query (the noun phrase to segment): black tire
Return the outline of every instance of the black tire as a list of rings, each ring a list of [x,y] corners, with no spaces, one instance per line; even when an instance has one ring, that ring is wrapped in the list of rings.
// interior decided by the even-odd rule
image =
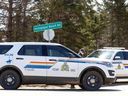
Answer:
[[[16,71],[12,70],[5,70],[5,71],[1,73],[0,78],[0,83],[3,88],[7,90],[13,90],[18,88],[21,84],[20,76],[19,75]]]
[[[83,85],[79,85],[80,88],[83,89],[84,89]]]
[[[96,91],[97,90],[102,86],[103,82],[103,78],[102,77],[98,72],[94,71],[89,71],[86,73],[85,74],[83,77],[82,81],[82,85],[81,85],[84,90],[92,91]]]

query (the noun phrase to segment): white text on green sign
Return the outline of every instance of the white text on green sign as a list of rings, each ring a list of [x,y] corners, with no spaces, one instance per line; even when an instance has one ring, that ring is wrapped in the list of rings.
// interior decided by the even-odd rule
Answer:
[[[54,29],[58,29],[62,28],[62,22],[56,22],[52,23],[44,24],[33,26],[33,31],[36,32],[41,32],[45,30]]]

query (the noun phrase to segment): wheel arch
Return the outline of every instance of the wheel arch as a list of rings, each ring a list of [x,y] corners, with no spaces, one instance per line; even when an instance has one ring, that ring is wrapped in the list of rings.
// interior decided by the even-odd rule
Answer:
[[[82,79],[84,75],[85,74],[89,71],[95,71],[101,74],[101,75],[103,79],[103,84],[105,84],[105,80],[106,76],[103,70],[99,68],[94,66],[93,68],[93,66],[91,67],[85,68],[80,74],[79,79],[80,85],[82,81]]]
[[[13,70],[17,72],[20,76],[21,80],[22,83],[23,79],[22,81],[23,77],[23,74],[19,68],[13,65],[9,65],[5,66],[1,68],[0,69],[0,75],[3,71],[8,70]]]

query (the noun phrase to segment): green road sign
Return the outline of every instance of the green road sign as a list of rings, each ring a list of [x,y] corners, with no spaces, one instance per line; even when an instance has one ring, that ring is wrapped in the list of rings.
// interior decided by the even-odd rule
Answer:
[[[55,23],[51,23],[38,25],[33,26],[33,31],[36,32],[41,32],[45,30],[54,29],[58,29],[62,28],[62,22],[53,22]]]

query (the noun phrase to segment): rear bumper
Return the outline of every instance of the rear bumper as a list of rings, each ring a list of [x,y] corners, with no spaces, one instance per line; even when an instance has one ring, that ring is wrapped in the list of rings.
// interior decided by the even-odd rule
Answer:
[[[116,79],[117,78],[106,78],[104,84],[105,85],[115,83]]]

